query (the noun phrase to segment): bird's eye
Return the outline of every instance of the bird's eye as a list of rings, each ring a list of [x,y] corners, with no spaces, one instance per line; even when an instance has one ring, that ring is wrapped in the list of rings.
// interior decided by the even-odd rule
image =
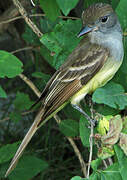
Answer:
[[[106,23],[108,19],[108,16],[105,16],[101,18],[101,22],[104,23]]]

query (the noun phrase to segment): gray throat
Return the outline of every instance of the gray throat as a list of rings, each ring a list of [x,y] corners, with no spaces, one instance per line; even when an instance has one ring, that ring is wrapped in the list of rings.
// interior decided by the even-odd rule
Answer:
[[[104,47],[109,49],[110,51],[110,55],[114,57],[112,58],[118,61],[121,61],[122,60],[124,55],[123,44],[122,39],[122,35],[121,31],[115,30],[115,31],[108,33],[103,33],[99,31],[94,31],[90,33],[89,34],[90,42],[94,44],[98,44],[103,46]]]

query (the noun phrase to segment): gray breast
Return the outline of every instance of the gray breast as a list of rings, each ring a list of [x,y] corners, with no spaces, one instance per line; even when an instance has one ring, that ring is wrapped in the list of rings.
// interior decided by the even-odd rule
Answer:
[[[101,32],[95,31],[90,33],[89,32],[89,36],[91,43],[96,44],[98,44],[104,46],[104,47],[109,49],[110,50],[110,54],[113,58],[114,59],[118,61],[121,61],[123,58],[124,52],[123,48],[122,35],[120,31],[117,31],[110,33],[105,34]]]

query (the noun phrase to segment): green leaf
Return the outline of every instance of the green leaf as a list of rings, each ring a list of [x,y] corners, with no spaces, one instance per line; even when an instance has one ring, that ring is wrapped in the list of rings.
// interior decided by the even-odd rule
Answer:
[[[90,129],[88,128],[88,124],[89,125],[87,120],[82,116],[81,115],[80,122],[80,137],[82,142],[85,147],[89,147],[89,143]]]
[[[77,5],[78,1],[79,0],[56,0],[60,8],[65,16],[67,16],[71,9],[72,9]]]
[[[45,17],[42,19],[41,17],[40,22],[40,29],[41,29],[43,33],[47,33],[51,31],[52,31],[52,30],[55,26],[55,25],[59,23],[60,20],[61,22],[61,18],[57,18],[56,21],[52,21],[49,19]]]
[[[2,163],[0,166],[0,178],[1,180],[5,179],[5,174],[7,170],[7,169],[9,166],[9,162],[4,162],[6,163]]]
[[[124,46],[124,57],[123,62],[120,68],[113,78],[112,80],[114,80],[112,81],[122,85],[124,88],[126,92],[127,90],[127,36],[124,36],[123,44]]]
[[[40,45],[40,43],[39,39],[35,33],[33,31],[27,24],[25,27],[25,31],[22,36],[25,41],[30,44],[35,45]]]
[[[94,93],[92,97],[92,100],[97,103],[101,104],[105,104],[113,108],[120,109],[122,110],[123,109],[127,106],[127,96],[124,92],[124,91],[123,87],[119,84],[117,84],[112,82],[107,84],[104,87],[100,88],[97,89]]]
[[[16,97],[16,99],[14,101],[15,108],[19,110],[23,110],[28,109],[32,106],[33,102],[33,101],[30,100],[28,95],[23,93],[17,92]]]
[[[56,0],[40,0],[40,5],[43,10],[48,18],[53,21],[55,21],[58,16],[60,16],[60,10],[56,2]]]
[[[113,79],[113,81],[120,84],[124,87],[125,91],[127,91],[127,36],[124,36],[123,42],[124,48],[124,57],[123,62],[119,70],[115,75]]]
[[[23,156],[19,162],[17,166],[13,172],[9,175],[9,180],[29,180],[33,177],[35,176],[42,171],[46,170],[48,167],[48,166],[47,162],[44,161],[36,157],[32,156]]]
[[[5,145],[0,148],[0,164],[3,163],[4,163],[10,160],[14,155],[19,145],[19,142],[15,142],[17,143],[9,144]]]
[[[45,88],[45,86],[51,77],[50,76],[50,75],[40,72],[36,72],[32,73],[32,76],[37,78],[41,78],[41,84],[45,85],[44,86]],[[39,83],[38,82],[38,84],[39,84]],[[42,89],[43,89],[43,88],[42,87]]]
[[[60,130],[65,136],[69,136],[73,137],[78,136],[79,132],[79,123],[73,120],[69,119],[65,120],[62,120],[60,124],[59,125]]]
[[[108,146],[110,147],[106,146],[108,147],[104,146],[103,146],[99,152],[98,150],[98,157],[102,159],[106,159],[113,156],[114,155],[114,151],[112,147]]]
[[[51,65],[53,64],[54,57],[52,55],[51,57],[51,52],[49,50],[46,46],[42,45],[42,47],[40,47],[40,53],[43,58]]]
[[[100,106],[99,104],[95,104],[94,107],[95,111],[105,116],[113,115],[113,116],[119,113],[120,111],[110,107],[106,105]]]
[[[6,93],[0,85],[0,98],[7,98],[7,94]]]
[[[121,74],[121,72],[118,74],[116,75],[118,76],[117,79],[119,80],[120,84],[124,85],[127,89],[127,83],[124,82],[127,82],[127,36],[124,36],[124,42],[123,40],[124,50],[124,57],[123,62],[120,68],[120,69],[122,72]]]
[[[46,84],[50,78],[50,75],[40,72],[36,72],[32,73],[32,76],[38,78],[42,78],[44,83]]]
[[[16,123],[22,119],[20,112],[14,111],[16,112],[12,112],[10,115],[10,119],[15,123]]]
[[[90,176],[89,180],[102,180],[101,177],[101,176],[100,172],[93,172]],[[104,180],[105,180],[105,179],[104,178]]]
[[[44,73],[40,72],[35,72],[31,74],[33,75],[32,76],[36,78],[43,78]]]
[[[123,151],[122,151],[118,145],[115,145],[114,147],[118,161],[119,165],[119,171],[122,177],[122,180],[126,180],[127,176],[127,155],[126,157]]]
[[[81,178],[80,176],[76,176],[70,179],[73,180],[87,180],[87,178]]]
[[[105,170],[100,170],[94,171],[90,177],[90,180],[117,180],[115,179],[119,180],[122,180],[122,178],[119,171],[119,167],[118,163],[114,163],[114,164],[110,166]]]
[[[23,71],[22,68],[23,65],[21,61],[15,56],[10,53],[6,52],[7,51],[0,50],[0,77],[4,78],[5,77],[12,78],[16,76],[22,72]]]
[[[79,31],[81,27],[81,21],[79,20],[74,21],[72,20],[68,20],[66,21],[62,21],[58,24],[57,24],[53,30],[54,31],[43,35],[41,39],[39,40],[52,52],[53,60],[54,61],[48,62],[56,69],[58,69],[60,65],[64,62],[67,57],[73,50],[78,44],[80,40],[80,38],[77,38],[77,34]]]
[[[127,14],[126,10],[127,8],[127,4],[126,0],[120,0],[120,1],[116,9],[116,12],[118,16],[123,29],[127,28]]]
[[[102,160],[101,158],[98,158],[96,159],[91,162],[91,166],[94,171],[96,171],[99,165],[101,164]]]
[[[101,178],[103,174],[103,176],[104,176],[106,180],[117,180],[115,179],[120,180],[122,180],[122,178],[119,171],[119,164],[117,163],[112,164],[114,165],[109,166],[106,170],[101,172]]]
[[[111,3],[111,4],[114,10],[115,8],[116,10],[116,8],[118,5],[120,1],[121,0],[112,0]]]
[[[76,119],[74,120],[80,119],[81,113],[75,109],[74,109],[70,103],[69,103],[63,108],[62,112],[63,111],[66,116],[70,119]]]

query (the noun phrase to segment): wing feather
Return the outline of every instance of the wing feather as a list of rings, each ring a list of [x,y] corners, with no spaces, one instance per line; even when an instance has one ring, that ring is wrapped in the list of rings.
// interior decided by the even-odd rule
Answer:
[[[82,86],[80,80],[76,80],[71,83],[69,83],[67,84],[66,82],[66,87],[65,85],[63,89],[62,90],[62,94],[60,90],[59,94],[57,94],[57,96],[52,99],[51,100],[49,104],[51,105],[47,108],[47,110],[45,114],[44,113],[42,120],[49,116],[51,114],[65,102],[77,92]]]
[[[67,62],[64,63],[48,82],[41,96],[35,104],[41,101],[43,106],[36,117],[34,122],[30,129],[26,135],[17,152],[13,159],[11,164],[6,174],[6,176],[13,170],[17,162],[25,148],[34,134],[40,126],[43,120],[44,120],[53,113],[62,105],[67,101],[85,85],[86,85],[89,80],[93,78],[95,74],[99,71],[107,60],[109,55],[109,51],[106,49],[94,44],[94,45],[90,44],[87,40],[84,43],[84,38],[79,45],[68,58]]]
[[[95,75],[102,67],[108,58],[109,54],[109,51],[105,48],[98,45],[93,44],[93,45],[86,40],[83,39],[78,46],[68,58],[66,62],[59,68],[47,84],[40,98],[38,98],[42,101],[42,105],[47,109],[44,117],[48,117],[47,116],[54,111],[62,104],[66,101],[77,92]]]

